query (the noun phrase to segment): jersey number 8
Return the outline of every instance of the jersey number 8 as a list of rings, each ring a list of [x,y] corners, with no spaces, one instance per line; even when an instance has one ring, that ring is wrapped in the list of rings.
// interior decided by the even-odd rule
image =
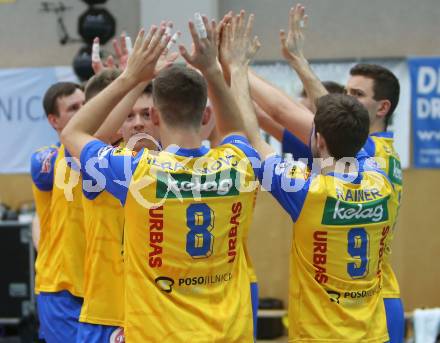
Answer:
[[[205,258],[210,256],[213,251],[213,247],[214,237],[211,232],[214,227],[214,220],[215,218],[214,213],[208,205],[204,203],[200,203],[198,204],[192,204],[188,207],[186,212],[187,222],[187,226],[190,230],[187,235],[186,248],[187,253],[194,258]]]

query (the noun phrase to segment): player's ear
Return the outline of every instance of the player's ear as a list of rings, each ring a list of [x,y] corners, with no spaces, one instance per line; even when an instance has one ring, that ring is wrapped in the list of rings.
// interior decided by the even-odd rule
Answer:
[[[378,104],[378,109],[376,113],[376,116],[383,118],[386,116],[389,111],[391,106],[391,102],[390,101],[385,99],[386,100],[380,100]]]
[[[158,110],[154,107],[154,106],[150,108],[150,118],[154,126],[159,126],[160,124],[160,118]]]
[[[327,152],[327,145],[324,137],[318,132],[316,134],[316,145],[320,152],[321,151],[326,150]]]
[[[59,129],[59,116],[58,116],[55,114],[50,113],[50,114],[47,115],[47,118],[49,123],[54,129],[58,131]]]
[[[201,124],[204,125],[208,124],[210,121],[212,117],[212,108],[209,106],[207,106],[204,111],[202,116],[202,120]]]

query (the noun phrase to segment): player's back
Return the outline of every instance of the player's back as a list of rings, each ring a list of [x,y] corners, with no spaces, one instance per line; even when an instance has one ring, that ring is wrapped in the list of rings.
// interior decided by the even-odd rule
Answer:
[[[104,190],[99,193],[92,193],[84,192],[83,203],[85,234],[86,244],[84,262],[84,301],[81,311],[80,321],[93,324],[117,326],[123,326],[124,314],[124,278],[122,248],[123,238],[124,212],[120,201]]]
[[[396,191],[400,192],[402,189],[402,173],[400,157],[396,150],[395,151],[393,133],[389,132],[378,132],[369,135],[368,139],[364,147],[365,152],[372,157],[384,159],[382,161],[378,160],[379,167],[383,170],[393,184]]]
[[[81,297],[83,292],[84,254],[85,249],[84,222],[82,203],[82,180],[78,166],[67,156],[64,146],[60,146],[55,163],[53,191],[50,210],[51,214],[50,261],[51,283],[41,291],[50,292],[55,292],[66,290],[70,292],[73,296]]]
[[[231,143],[211,150],[205,148],[195,149],[181,149],[175,154],[165,151],[156,155],[146,152],[141,156],[132,180],[125,207],[126,224],[125,228],[126,316],[126,339],[135,342],[229,342],[253,342],[252,311],[247,266],[243,245],[252,216],[255,185],[255,174],[244,153]]]
[[[59,146],[57,145],[50,145],[39,149],[31,156],[31,174],[33,182],[32,187],[33,194],[40,226],[40,237],[38,245],[38,252],[35,264],[36,273],[35,280],[35,291],[38,293],[51,282],[50,268],[48,268],[50,256],[50,228],[51,213],[50,209],[52,196],[53,180],[54,166]]]
[[[402,194],[403,186],[401,164],[400,158],[394,147],[394,140],[392,132],[377,132],[370,135],[364,148],[368,155],[375,158],[381,168],[393,184],[395,192],[398,194],[399,204]],[[383,267],[384,281],[382,293],[387,298],[400,298],[400,290],[398,282],[390,264],[391,246],[394,234],[394,226],[390,233],[389,232],[385,253],[384,265]]]
[[[356,174],[310,174],[305,165],[296,163],[292,165],[282,163],[275,157],[266,160],[265,172],[270,171],[269,164],[274,163],[277,169],[271,173],[271,192],[292,217],[295,221],[291,253],[291,268],[289,312],[289,334],[291,342],[384,342],[388,340],[384,308],[381,291],[382,282],[381,274],[382,262],[385,244],[397,211],[398,204],[396,195],[387,177],[375,167],[369,167],[363,157],[361,161],[361,171]],[[268,188],[263,176],[263,185]]]

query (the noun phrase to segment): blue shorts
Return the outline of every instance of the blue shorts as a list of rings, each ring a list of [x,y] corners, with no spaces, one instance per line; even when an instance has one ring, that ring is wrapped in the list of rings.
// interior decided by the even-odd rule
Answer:
[[[404,334],[405,326],[404,311],[402,302],[400,298],[385,298],[384,302],[386,313],[388,333],[390,339],[387,343],[404,343]]]
[[[125,342],[122,328],[113,326],[99,325],[80,322],[79,325],[77,339],[77,343],[121,343]]]
[[[76,342],[76,339],[78,327],[78,321],[83,300],[80,298],[74,296],[67,291],[50,293],[41,292],[37,298],[38,311],[40,319],[40,332],[47,343],[72,343]]]
[[[254,334],[254,338],[256,341],[257,333],[258,311],[259,302],[259,298],[258,283],[255,282],[250,284],[251,296],[252,305],[253,319]]]
[[[39,306],[40,299],[39,301],[40,294],[36,294],[35,296],[36,300],[36,306],[38,317],[38,318],[40,325],[39,324],[38,338],[41,340],[45,339],[44,338],[43,328],[42,319],[42,313],[40,313],[40,304]]]

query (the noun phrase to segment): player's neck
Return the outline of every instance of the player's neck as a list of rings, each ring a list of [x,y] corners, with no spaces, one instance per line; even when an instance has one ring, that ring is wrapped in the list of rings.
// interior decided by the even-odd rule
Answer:
[[[198,132],[194,130],[186,129],[184,130],[161,130],[160,134],[162,146],[165,148],[166,147],[173,144],[177,145],[181,148],[188,149],[194,149],[199,148],[202,144],[202,140]]]
[[[322,154],[320,160],[320,172],[322,175],[326,175],[330,173],[344,174],[348,174],[353,172],[353,170],[349,168],[352,166],[352,162],[348,163],[349,159],[338,160],[331,156],[327,154]],[[355,158],[352,159],[355,160]]]
[[[385,123],[381,120],[382,121],[377,120],[376,121],[371,123],[369,130],[369,134],[373,134],[374,133],[386,131]]]

